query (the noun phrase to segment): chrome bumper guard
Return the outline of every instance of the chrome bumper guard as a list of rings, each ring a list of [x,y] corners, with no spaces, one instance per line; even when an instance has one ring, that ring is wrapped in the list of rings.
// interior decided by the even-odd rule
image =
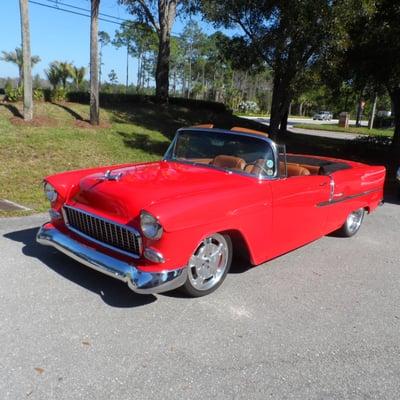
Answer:
[[[135,267],[123,261],[95,250],[73,239],[52,226],[45,224],[39,229],[36,239],[39,244],[53,247],[77,261],[91,268],[117,279],[127,283],[130,289],[139,294],[151,294],[165,292],[175,289],[181,286],[185,283],[187,276],[187,269],[183,268],[175,270],[156,273],[140,271]]]

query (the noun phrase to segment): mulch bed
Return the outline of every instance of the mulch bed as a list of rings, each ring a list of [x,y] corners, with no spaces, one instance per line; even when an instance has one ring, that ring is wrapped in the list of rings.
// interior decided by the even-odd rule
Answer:
[[[101,129],[110,128],[112,125],[107,121],[100,121],[100,124],[96,126],[92,125],[91,125],[89,120],[75,120],[73,124],[77,127],[79,128],[88,129]]]
[[[30,121],[26,121],[22,118],[18,117],[10,117],[10,121],[13,125],[17,126],[36,127],[55,127],[59,125],[59,121],[56,119],[42,116],[38,116],[33,118],[34,119]]]

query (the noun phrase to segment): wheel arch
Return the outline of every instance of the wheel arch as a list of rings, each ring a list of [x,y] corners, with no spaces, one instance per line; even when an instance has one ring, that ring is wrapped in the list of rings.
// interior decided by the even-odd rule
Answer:
[[[233,256],[234,258],[238,257],[247,263],[254,265],[253,256],[251,250],[247,241],[244,235],[240,230],[236,229],[229,229],[227,230],[223,230],[218,232],[218,233],[229,236],[232,242]]]

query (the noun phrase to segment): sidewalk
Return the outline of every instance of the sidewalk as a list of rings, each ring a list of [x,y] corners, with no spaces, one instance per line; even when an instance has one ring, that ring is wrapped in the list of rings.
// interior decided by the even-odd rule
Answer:
[[[331,131],[321,130],[315,129],[308,129],[298,128],[294,125],[292,121],[289,122],[287,129],[290,132],[298,134],[313,136],[323,137],[335,139],[348,140],[353,140],[361,136],[367,136],[365,135],[351,133]],[[264,125],[269,126],[269,119],[260,117],[241,117],[243,118],[250,119],[258,122]],[[313,122],[316,124],[317,126],[317,122]]]
[[[323,137],[335,139],[348,140],[353,140],[361,136],[367,136],[358,134],[341,132],[337,132],[321,130],[316,130],[296,128],[292,126],[288,126],[288,131],[294,133],[305,135]]]

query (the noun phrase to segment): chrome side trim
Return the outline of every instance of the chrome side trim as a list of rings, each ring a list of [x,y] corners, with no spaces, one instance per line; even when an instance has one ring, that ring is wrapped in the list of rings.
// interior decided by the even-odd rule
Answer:
[[[380,191],[380,189],[375,189],[371,190],[356,194],[347,196],[344,196],[334,200],[334,199],[327,201],[318,203],[316,206],[318,207],[322,207],[327,206],[345,201],[356,198],[360,197]]]
[[[43,245],[51,246],[84,265],[109,276],[127,283],[129,288],[135,292],[141,294],[152,294],[170,291],[179,287],[185,283],[187,276],[187,267],[169,271],[157,272],[146,272],[138,270],[135,266],[123,261],[95,250],[73,239],[60,231],[51,225],[44,224],[39,230],[36,238],[37,242]]]
[[[331,203],[333,201],[334,197],[335,187],[335,183],[334,178],[330,175],[328,175],[330,179],[330,183],[329,185],[330,189],[330,193],[329,202]]]
[[[143,247],[142,238],[139,232],[135,228],[125,225],[114,222],[114,221],[103,218],[97,215],[80,209],[75,207],[64,205],[62,208],[62,212],[64,219],[65,224],[71,231],[87,240],[102,246],[106,248],[121,254],[137,259],[139,258],[143,251]],[[139,245],[139,254],[128,252],[98,240],[76,229],[70,225],[67,215],[64,208],[68,208],[87,215],[121,227],[130,231],[137,237]]]

